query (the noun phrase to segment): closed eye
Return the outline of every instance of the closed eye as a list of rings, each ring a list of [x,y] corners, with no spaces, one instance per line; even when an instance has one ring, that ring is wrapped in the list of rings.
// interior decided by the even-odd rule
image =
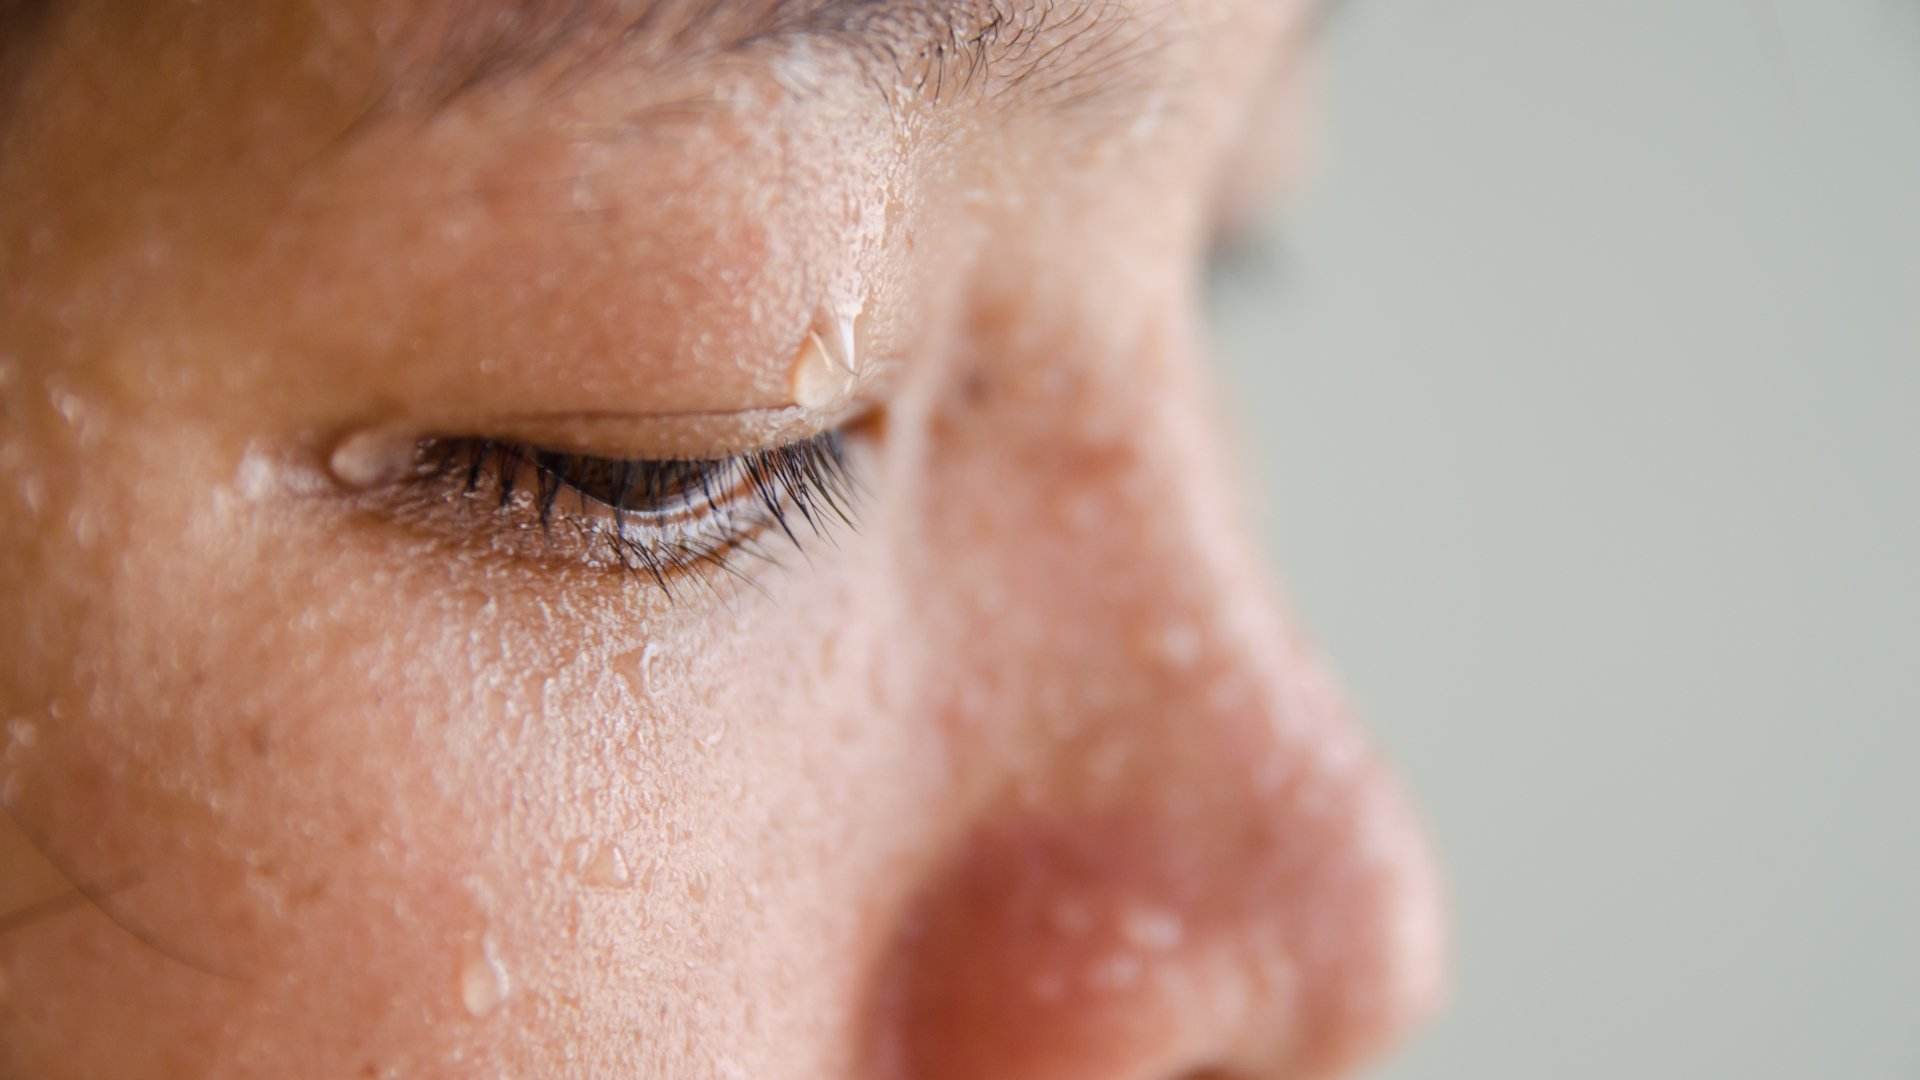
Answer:
[[[455,512],[468,532],[502,538],[508,551],[642,574],[671,595],[676,579],[701,570],[739,574],[733,560],[742,555],[770,557],[761,540],[769,533],[796,546],[832,527],[852,523],[856,493],[842,431],[829,431],[789,444],[713,459],[608,458],[488,439],[460,438],[427,440],[418,447],[419,465],[413,480],[416,505]]]

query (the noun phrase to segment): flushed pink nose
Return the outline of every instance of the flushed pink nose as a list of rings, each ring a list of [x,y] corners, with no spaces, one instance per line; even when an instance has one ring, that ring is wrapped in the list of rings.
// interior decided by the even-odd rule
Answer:
[[[891,1080],[1160,1080],[1322,1076],[1339,1072],[1378,1051],[1431,1006],[1440,972],[1440,933],[1432,863],[1393,783],[1335,715],[1290,719],[1312,737],[1283,740],[1269,717],[1243,715],[1237,722],[1196,727],[1180,752],[1139,757],[1125,768],[1139,770],[1077,806],[1023,796],[1019,784],[984,814],[910,910],[888,961],[876,1004],[878,1074]]]

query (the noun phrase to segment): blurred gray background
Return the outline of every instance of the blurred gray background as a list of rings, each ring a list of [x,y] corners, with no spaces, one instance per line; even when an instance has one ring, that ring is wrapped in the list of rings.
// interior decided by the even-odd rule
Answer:
[[[1920,1078],[1920,328],[1920,4],[1899,0],[1358,0],[1329,29],[1319,163],[1276,227],[1277,251],[1225,275],[1215,296],[1223,359],[1258,476],[1266,530],[1292,595],[1423,803],[1452,880],[1457,952],[1450,1009],[1381,1074],[1411,1078]]]

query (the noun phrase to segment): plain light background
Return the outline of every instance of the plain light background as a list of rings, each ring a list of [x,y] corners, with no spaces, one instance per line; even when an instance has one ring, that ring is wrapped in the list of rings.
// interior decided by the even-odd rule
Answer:
[[[1278,225],[1279,255],[1226,276],[1216,296],[1224,367],[1262,491],[1263,520],[1290,593],[1423,804],[1452,880],[1456,960],[1450,1009],[1382,1072],[1389,1078],[1920,1078],[1920,294],[1920,3],[1886,0],[1357,0],[1329,30],[1319,166]]]

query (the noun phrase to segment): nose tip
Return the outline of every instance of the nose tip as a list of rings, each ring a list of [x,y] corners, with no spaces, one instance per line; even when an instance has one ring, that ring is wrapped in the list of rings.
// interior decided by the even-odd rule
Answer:
[[[1264,820],[1236,824],[1138,808],[1083,816],[1017,811],[975,832],[911,910],[887,965],[877,1007],[883,1080],[997,1077],[1016,1080],[1248,1080],[1338,1073],[1376,1052],[1431,1005],[1439,972],[1439,923],[1431,862],[1392,784],[1377,774],[1341,783],[1339,798],[1299,791]]]
[[[1286,1068],[1250,1074],[1260,1076],[1339,1074],[1379,1054],[1438,1005],[1445,968],[1444,902],[1438,874],[1426,837],[1392,775],[1370,760],[1330,811],[1319,809],[1330,821],[1310,871],[1293,876],[1292,895],[1274,894],[1266,919],[1287,935],[1300,989],[1297,1007],[1299,1037],[1277,1058]]]

